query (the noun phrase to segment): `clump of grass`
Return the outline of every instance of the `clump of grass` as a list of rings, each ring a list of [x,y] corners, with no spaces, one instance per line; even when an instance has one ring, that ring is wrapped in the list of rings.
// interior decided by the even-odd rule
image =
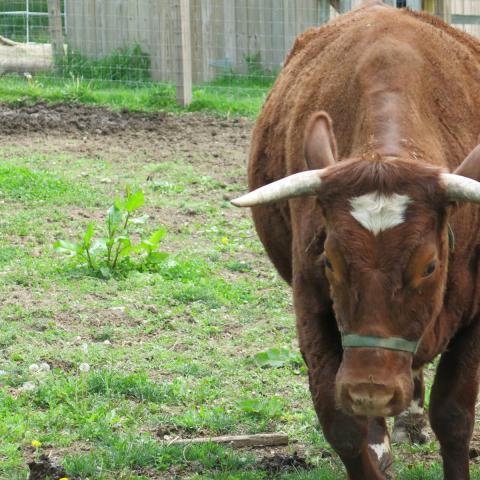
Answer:
[[[182,391],[183,387],[182,383],[177,381],[158,384],[149,379],[145,372],[133,373],[127,374],[112,370],[106,369],[102,369],[89,374],[87,384],[89,392],[109,396],[122,396],[140,401],[149,401],[155,403],[164,403],[168,400],[171,403],[177,403],[183,395]]]
[[[188,468],[190,464],[197,471],[216,470],[220,472],[239,471],[254,464],[253,455],[241,454],[221,446],[209,443],[202,445],[190,445],[187,449],[183,446],[166,446],[146,436],[141,438],[125,435],[112,437],[107,447],[87,454],[71,455],[65,459],[64,464],[69,473],[83,478],[105,478],[101,475],[113,470],[150,468],[157,471],[165,471],[175,464],[180,470]]]
[[[69,48],[67,54],[59,61],[58,70],[64,78],[79,78],[87,80],[103,80],[119,82],[145,82],[150,80],[150,57],[142,51],[140,45],[136,44],[119,49],[117,49],[107,56],[100,59],[91,59]]]
[[[34,202],[63,203],[78,202],[80,198],[89,196],[82,189],[56,175],[43,171],[34,171],[28,168],[8,165],[0,166],[0,197],[11,201]]]
[[[177,105],[174,85],[168,84],[138,83],[127,83],[78,77],[61,78],[46,74],[39,74],[32,81],[13,75],[4,75],[0,84],[0,97],[3,102],[24,105],[43,101],[55,103],[73,101],[102,106],[106,106],[114,110],[147,111],[145,112],[162,111],[179,113],[186,111],[203,111],[222,116],[243,116],[255,118],[259,112],[268,93],[269,87],[245,82],[237,87],[225,79],[194,87],[192,104],[184,108]]]

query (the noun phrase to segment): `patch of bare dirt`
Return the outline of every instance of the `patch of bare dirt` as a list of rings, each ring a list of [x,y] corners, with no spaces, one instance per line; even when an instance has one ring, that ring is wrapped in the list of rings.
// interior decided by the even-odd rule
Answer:
[[[256,468],[267,472],[270,476],[277,475],[281,473],[291,472],[295,472],[314,469],[313,465],[297,454],[297,451],[292,454],[284,454],[276,453],[272,456],[267,456],[263,458],[256,464]]]
[[[39,458],[28,463],[29,471],[29,475],[28,480],[58,480],[62,478],[67,478],[67,474],[64,468],[54,463],[51,458],[46,455],[41,455]],[[68,479],[75,480],[74,477],[69,476]]]
[[[88,144],[83,146],[84,153],[94,155],[106,150],[110,147],[120,147],[129,141],[130,147],[138,145],[139,149],[130,151],[135,153],[150,152],[162,145],[185,153],[187,158],[193,158],[197,150],[209,150],[213,159],[221,159],[223,148],[239,147],[243,152],[248,143],[252,126],[251,120],[240,118],[224,119],[206,115],[201,113],[187,113],[180,115],[161,112],[151,113],[124,111],[112,111],[106,108],[72,103],[50,104],[41,102],[34,105],[10,105],[0,104],[0,144],[8,143],[11,137],[25,137],[25,134],[33,135],[42,134],[44,140],[46,135],[61,135],[67,148],[60,151],[68,152],[68,144],[72,145],[68,138],[88,140]],[[156,152],[161,157],[166,157],[169,149]],[[232,159],[226,159],[230,165]],[[145,139],[152,140],[145,143]]]

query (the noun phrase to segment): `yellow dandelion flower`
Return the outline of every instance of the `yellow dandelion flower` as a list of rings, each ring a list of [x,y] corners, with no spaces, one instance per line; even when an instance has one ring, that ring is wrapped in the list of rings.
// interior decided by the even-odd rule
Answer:
[[[229,241],[227,237],[222,237],[221,242],[222,244],[227,245]]]
[[[33,446],[31,447],[37,448],[41,447],[42,443],[40,441],[36,440],[32,440],[31,445]]]
[[[63,477],[58,480],[69,480],[69,478],[67,477]]]

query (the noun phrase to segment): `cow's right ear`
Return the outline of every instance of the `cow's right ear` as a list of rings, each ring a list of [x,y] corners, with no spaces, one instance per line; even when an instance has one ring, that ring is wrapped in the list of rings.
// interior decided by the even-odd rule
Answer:
[[[459,175],[470,178],[477,181],[480,181],[480,143],[469,154],[457,168],[453,173]]]
[[[321,169],[334,164],[337,160],[337,147],[332,125],[332,121],[329,115],[325,112],[321,111],[312,115],[307,125],[304,141],[304,155],[309,169]]]

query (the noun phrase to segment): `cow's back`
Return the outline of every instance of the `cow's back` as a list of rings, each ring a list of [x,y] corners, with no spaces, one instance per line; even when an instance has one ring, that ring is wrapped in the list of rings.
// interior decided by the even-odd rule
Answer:
[[[420,88],[418,107],[430,128],[443,138],[442,150],[447,153],[451,168],[460,163],[468,152],[476,145],[480,131],[480,43],[472,37],[427,14],[381,6],[375,6],[360,9],[339,17],[325,26],[308,30],[298,37],[258,119],[253,137],[250,160],[250,188],[282,177],[289,173],[306,169],[302,154],[304,128],[311,114],[324,109],[332,117],[338,144],[339,157],[344,158],[356,153],[354,142],[361,118],[362,82],[358,70],[359,61],[369,51],[375,51],[387,41],[410,45],[423,62],[419,76],[421,85],[412,85],[411,88]],[[413,66],[409,62],[404,67],[405,76]],[[408,75],[405,81],[406,88],[410,88]]]
[[[367,148],[367,137],[364,96],[371,75],[378,76],[388,61],[397,62],[386,80],[378,77],[375,81],[396,81],[396,88],[408,90],[413,100],[409,119],[418,122],[412,128],[412,136],[417,135],[421,159],[453,169],[478,142],[480,131],[480,45],[476,39],[451,27],[440,20],[427,14],[378,5],[362,8],[339,17],[325,26],[308,30],[298,37],[256,123],[252,139],[249,164],[249,188],[252,190],[290,174],[308,169],[303,156],[303,140],[306,123],[314,112],[324,110],[332,117],[340,159],[362,154],[362,148]],[[253,208],[253,216],[258,233],[271,259],[284,279],[290,282],[292,278],[292,234],[290,205],[285,201]],[[303,210],[312,208],[311,203],[304,200]]]

